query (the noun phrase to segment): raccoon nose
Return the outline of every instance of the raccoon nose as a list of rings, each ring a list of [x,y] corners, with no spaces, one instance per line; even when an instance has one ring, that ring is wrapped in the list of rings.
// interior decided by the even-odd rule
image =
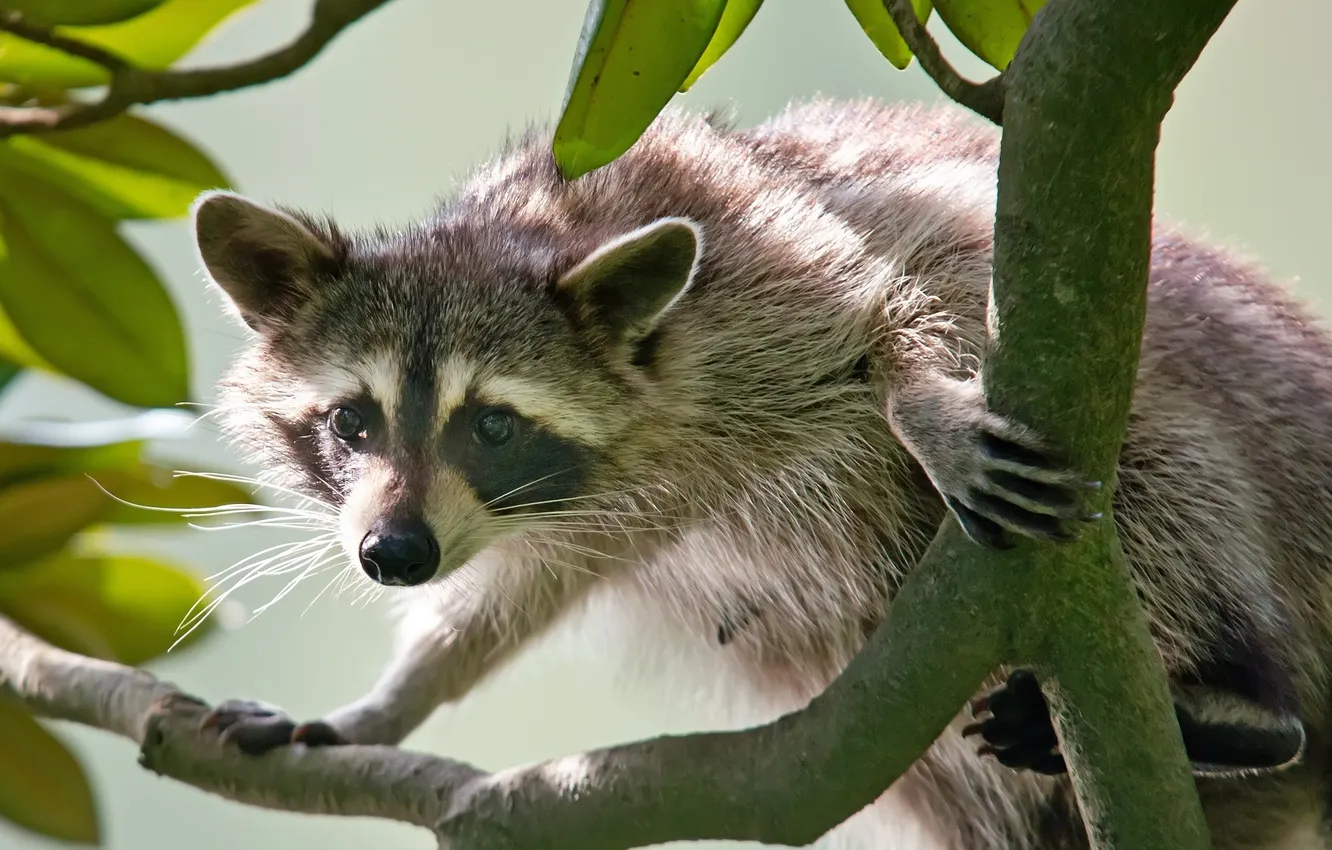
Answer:
[[[385,521],[377,525],[363,538],[359,548],[360,563],[366,574],[380,584],[391,586],[414,586],[422,584],[434,576],[439,566],[440,552],[438,544],[429,527],[420,519]]]

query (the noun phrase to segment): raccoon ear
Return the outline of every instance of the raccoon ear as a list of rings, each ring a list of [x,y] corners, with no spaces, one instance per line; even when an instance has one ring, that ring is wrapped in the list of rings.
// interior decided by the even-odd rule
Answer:
[[[291,214],[267,207],[230,192],[214,191],[205,193],[196,200],[192,210],[197,250],[210,276],[226,294],[236,312],[252,329],[262,332],[281,324],[303,300],[313,295],[316,277],[336,270],[345,255],[340,240],[333,231],[321,232]]]
[[[658,319],[690,286],[701,254],[702,237],[698,225],[685,218],[664,218],[606,242],[559,279],[556,289],[573,297],[580,309],[618,338],[626,340],[641,339],[651,332]]]

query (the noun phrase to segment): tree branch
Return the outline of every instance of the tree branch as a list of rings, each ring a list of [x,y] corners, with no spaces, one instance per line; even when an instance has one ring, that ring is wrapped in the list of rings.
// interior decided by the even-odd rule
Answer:
[[[983,368],[992,409],[1037,427],[1066,449],[1080,468],[1109,483],[1113,479],[1133,393],[1145,314],[1151,243],[1155,152],[1162,122],[1177,86],[1234,4],[1234,0],[1051,0],[1034,21],[1005,77],[1007,89],[999,170],[991,325],[998,330]],[[1023,546],[1030,586],[1026,610],[1039,611],[1039,620],[1017,632],[1019,655],[1038,661],[1052,679],[1048,693],[1079,804],[1095,848],[1206,848],[1210,842],[1188,770],[1162,667],[1110,521],[1101,523],[1073,547]]]
[[[1000,73],[983,83],[976,83],[961,76],[942,55],[938,45],[918,18],[910,0],[883,0],[883,4],[905,42],[924,70],[936,83],[942,92],[959,104],[998,125],[1003,125],[1004,87],[1004,75]]]
[[[153,771],[241,803],[302,813],[386,818],[432,828],[443,850],[538,850],[552,846],[620,850],[678,840],[727,838],[803,847],[871,802],[922,755],[1001,656],[1003,630],[997,608],[986,603],[1009,580],[950,521],[898,596],[892,616],[842,675],[804,710],[752,730],[666,737],[600,750],[490,775],[458,762],[386,747],[283,748],[260,759],[245,756],[199,728],[207,706],[144,672],[55,649],[0,617],[0,691],[41,715],[73,721],[119,734],[141,745],[140,762]]]
[[[111,73],[111,80],[101,99],[32,107],[0,107],[0,139],[17,134],[34,134],[84,126],[116,116],[133,106],[171,100],[198,98],[266,83],[287,76],[311,61],[342,31],[390,0],[316,0],[309,27],[289,44],[273,52],[244,63],[198,70],[160,71],[138,68],[115,54],[62,35],[50,28],[27,23],[19,13],[0,10],[0,30],[99,64]]]
[[[21,12],[0,9],[0,31],[8,32],[26,40],[53,48],[72,56],[86,59],[114,72],[125,68],[128,64],[120,56],[97,46],[58,34],[52,28],[28,23]]]

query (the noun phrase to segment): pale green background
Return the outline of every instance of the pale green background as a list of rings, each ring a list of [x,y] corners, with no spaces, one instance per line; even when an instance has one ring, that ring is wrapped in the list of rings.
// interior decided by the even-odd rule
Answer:
[[[585,0],[458,2],[397,0],[337,40],[323,56],[289,80],[234,95],[153,109],[155,116],[203,141],[249,194],[332,211],[351,224],[403,220],[421,211],[511,129],[558,112]],[[1327,199],[1332,193],[1332,119],[1326,84],[1332,5],[1325,0],[1243,0],[1181,89],[1165,130],[1160,159],[1159,210],[1252,252],[1323,308],[1330,308]],[[388,651],[391,624],[385,611],[327,597],[302,614],[318,587],[313,585],[242,628],[155,668],[206,699],[254,695],[310,717],[357,695],[372,682]],[[440,713],[409,743],[496,768],[672,728],[664,708],[645,696],[616,692],[598,659],[539,649],[456,710]],[[377,821],[303,817],[242,807],[143,772],[127,742],[84,730],[61,729],[88,766],[103,809],[108,847],[114,850],[379,847],[428,848],[426,833]],[[796,98],[817,93],[935,100],[934,86],[915,68],[899,74],[878,56],[839,0],[769,0],[741,42],[683,102],[695,108],[733,102],[749,124]],[[204,293],[184,222],[134,226],[131,232],[169,281],[190,332],[198,394],[205,394],[240,337]],[[240,59],[283,42],[303,24],[309,2],[268,0],[229,24],[191,60],[204,62]],[[16,388],[0,410],[2,420],[38,414],[90,418],[117,413],[113,405],[79,388],[36,378]],[[246,532],[184,533],[126,543],[191,560],[210,573],[259,548],[260,540]],[[190,463],[236,464],[211,430],[200,427],[190,445],[172,450]],[[56,846],[0,825],[0,849],[42,850]],[[983,70],[947,38],[944,46],[974,75]],[[278,589],[270,583],[240,596],[251,607]]]

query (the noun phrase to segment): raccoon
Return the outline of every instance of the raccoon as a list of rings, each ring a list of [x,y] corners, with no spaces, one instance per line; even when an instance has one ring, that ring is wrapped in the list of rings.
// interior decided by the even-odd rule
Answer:
[[[348,233],[330,220],[216,191],[199,198],[193,217],[201,262],[253,339],[219,386],[227,428],[276,481],[330,507],[350,563],[380,585],[407,589],[402,647],[377,684],[362,699],[307,724],[256,702],[226,701],[206,721],[248,753],[291,744],[395,743],[575,612],[619,613],[635,632],[661,626],[718,694],[729,723],[759,723],[804,706],[855,656],[949,511],[978,545],[1003,546],[1020,536],[1066,539],[1087,519],[1085,476],[1059,462],[1039,432],[986,410],[978,366],[986,335],[998,137],[952,109],[815,100],[749,130],[680,112],[664,114],[620,160],[572,182],[560,178],[545,131],[531,130],[473,173],[427,220],[401,230]],[[1260,270],[1161,224],[1154,232],[1148,315],[1134,400],[1114,498],[1114,518],[1175,697],[1177,714],[1217,848],[1329,847],[1324,815],[1332,540],[1332,338]],[[826,837],[822,846],[1050,850],[1088,846],[1040,689],[1028,671],[997,670],[988,690],[881,799]]]

